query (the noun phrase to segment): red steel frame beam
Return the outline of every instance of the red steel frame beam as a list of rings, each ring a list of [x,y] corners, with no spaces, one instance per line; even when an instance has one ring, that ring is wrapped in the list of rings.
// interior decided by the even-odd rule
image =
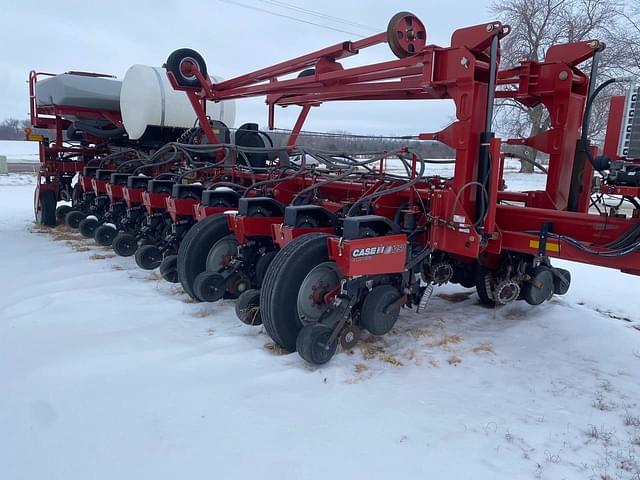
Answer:
[[[269,127],[274,127],[274,106],[299,105],[303,108],[287,145],[294,146],[311,107],[326,101],[452,99],[456,106],[456,121],[440,132],[419,134],[421,140],[437,140],[456,150],[456,166],[453,180],[432,205],[434,218],[450,219],[453,197],[461,191],[457,211],[464,212],[473,221],[477,187],[466,188],[470,182],[476,182],[481,135],[487,128],[485,117],[487,111],[489,64],[487,50],[494,36],[500,38],[509,33],[510,27],[494,22],[458,30],[452,35],[451,46],[446,48],[431,45],[409,57],[345,69],[336,60],[357,54],[361,49],[384,42],[387,34],[381,33],[358,42],[345,42],[216,84],[196,71],[202,88],[179,87],[171,72],[168,76],[175,89],[187,91],[197,112],[196,99],[218,101],[266,95],[269,111]],[[611,231],[619,235],[634,222],[629,220],[612,220],[604,230],[598,228],[604,220],[594,215],[566,212],[572,172],[584,107],[589,89],[589,77],[576,67],[604,46],[598,40],[552,46],[542,62],[524,61],[518,67],[498,72],[496,98],[509,98],[527,107],[543,104],[550,114],[551,128],[531,138],[506,141],[513,144],[526,145],[549,154],[549,172],[545,191],[534,192],[498,192],[503,170],[499,140],[492,141],[490,147],[492,161],[488,213],[485,219],[484,232],[489,237],[485,252],[497,254],[503,249],[532,253],[528,240],[536,236],[522,230],[540,231],[543,224],[552,220],[555,229],[597,246],[612,240]],[[438,249],[464,255],[465,250],[459,243],[469,242],[469,235],[454,235],[440,224],[433,227],[434,233],[441,232]],[[602,257],[592,258],[573,247],[562,246],[567,258],[621,268],[624,262]],[[631,254],[625,269],[640,273],[640,254]],[[314,75],[282,80],[277,77],[315,67]],[[526,207],[509,207],[497,204],[501,200],[524,202]],[[597,238],[592,235],[594,229],[599,229]],[[588,190],[581,202],[588,201]]]

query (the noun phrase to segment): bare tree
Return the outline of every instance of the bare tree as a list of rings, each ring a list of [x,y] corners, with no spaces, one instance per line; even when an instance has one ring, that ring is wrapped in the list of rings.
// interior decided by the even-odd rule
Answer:
[[[600,80],[621,75],[640,74],[640,21],[640,7],[629,8],[620,0],[495,0],[491,8],[492,13],[514,28],[502,43],[502,65],[508,67],[516,66],[523,60],[542,61],[548,48],[553,44],[598,39],[608,44],[599,64]],[[547,110],[541,104],[530,109],[512,101],[502,101],[496,110],[496,121],[499,131],[513,137],[532,137],[549,128],[549,118]],[[621,91],[614,87],[598,97],[593,107],[590,136],[601,138],[606,127],[608,100],[611,94]],[[525,148],[523,155],[535,161],[538,153],[535,149]],[[533,164],[522,161],[521,172],[533,172]]]
[[[0,140],[24,140],[25,138],[24,128],[28,127],[31,123],[27,120],[21,120],[13,118],[9,118],[0,122]]]

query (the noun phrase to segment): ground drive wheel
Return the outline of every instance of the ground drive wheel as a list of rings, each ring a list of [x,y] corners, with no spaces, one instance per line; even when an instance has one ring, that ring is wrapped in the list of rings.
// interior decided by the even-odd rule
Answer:
[[[309,272],[317,266],[328,261],[327,240],[328,234],[313,233],[301,236],[292,241],[275,256],[266,272],[261,291],[260,302],[260,310],[262,321],[268,333],[277,344],[291,352],[296,351],[296,340],[303,325],[299,316],[297,307],[298,299],[297,293]]]
[[[192,298],[197,299],[194,290],[194,283],[196,278],[200,273],[205,271],[207,258],[211,248],[216,242],[230,233],[227,225],[227,221],[225,215],[218,215],[207,217],[190,228],[180,244],[178,252],[177,264],[178,278],[184,289]]]
[[[133,235],[123,232],[117,234],[112,243],[112,247],[115,253],[120,256],[124,257],[128,257],[134,254],[138,247],[138,242],[137,238]]]
[[[178,283],[177,264],[177,255],[167,255],[165,257],[160,265],[160,273],[163,279],[171,283]]]
[[[84,237],[89,238],[93,238],[95,232],[99,225],[99,221],[94,218],[85,218],[79,223],[78,228],[80,232]]]
[[[137,265],[141,268],[145,270],[152,270],[160,266],[163,259],[162,251],[158,247],[154,245],[143,245],[136,251],[135,256],[135,260]]]
[[[80,222],[87,216],[83,212],[74,210],[67,213],[65,217],[65,224],[69,227],[74,229],[78,229]]]
[[[48,190],[42,190],[36,188],[34,201],[35,217],[37,223],[45,226],[54,227],[56,226],[56,204],[57,202],[55,192]]]
[[[102,224],[96,228],[94,234],[94,238],[99,245],[104,246],[111,246],[118,232],[113,226],[106,224]]]

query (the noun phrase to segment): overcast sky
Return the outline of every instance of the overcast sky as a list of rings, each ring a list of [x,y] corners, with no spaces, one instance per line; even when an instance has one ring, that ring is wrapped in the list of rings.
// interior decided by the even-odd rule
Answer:
[[[344,19],[363,26],[333,22],[328,18],[309,15],[289,8],[277,7],[267,0],[130,1],[112,0],[107,2],[54,0],[46,1],[4,0],[0,20],[0,119],[9,117],[26,118],[28,113],[28,95],[26,82],[30,69],[58,73],[70,70],[92,71],[123,76],[129,66],[137,63],[160,66],[174,49],[185,47],[194,48],[205,57],[210,74],[228,78],[346,40],[354,40],[377,32],[368,28],[384,31],[391,16],[401,10],[413,11],[427,25],[429,43],[447,46],[452,32],[456,28],[485,22],[491,19],[488,0],[422,1],[410,0],[402,2],[385,0],[352,1],[344,0],[305,1],[285,0],[281,2]],[[325,104],[312,112],[305,126],[307,130],[346,130],[356,133],[391,134],[412,134],[440,129],[454,113],[452,102],[415,102],[361,102]],[[266,108],[262,98],[238,101],[236,126],[246,121],[253,121],[266,126]],[[395,58],[385,44],[345,61],[345,66]],[[291,128],[297,106],[276,112],[277,127]],[[269,14],[255,9],[261,9],[350,32],[344,33]]]

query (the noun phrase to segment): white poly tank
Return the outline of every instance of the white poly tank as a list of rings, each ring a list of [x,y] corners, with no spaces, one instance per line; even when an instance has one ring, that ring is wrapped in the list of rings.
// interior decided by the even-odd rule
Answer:
[[[124,127],[130,139],[139,139],[145,132],[148,126],[182,128],[190,128],[194,126],[196,119],[196,115],[184,91],[177,91],[172,88],[165,69],[138,64],[129,68],[122,82],[120,97],[120,108]],[[207,101],[207,113],[211,119],[223,121],[230,129],[234,126],[235,118],[235,104],[233,100],[215,103]],[[223,79],[218,77],[211,77],[213,81],[219,82]]]

